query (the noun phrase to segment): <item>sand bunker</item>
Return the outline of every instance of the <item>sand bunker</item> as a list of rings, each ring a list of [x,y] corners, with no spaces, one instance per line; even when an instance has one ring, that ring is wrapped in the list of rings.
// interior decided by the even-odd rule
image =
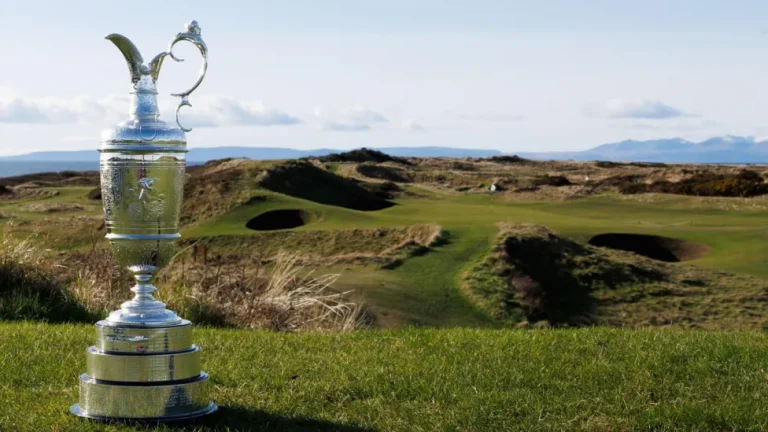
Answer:
[[[264,231],[278,230],[295,228],[307,224],[313,219],[313,215],[309,212],[303,210],[293,209],[282,209],[264,212],[253,218],[247,222],[246,227],[253,230]]]
[[[684,240],[667,237],[638,234],[606,233],[594,236],[589,240],[589,244],[595,246],[632,252],[656,260],[667,262],[676,262],[692,260],[704,257],[711,250],[708,246]]]

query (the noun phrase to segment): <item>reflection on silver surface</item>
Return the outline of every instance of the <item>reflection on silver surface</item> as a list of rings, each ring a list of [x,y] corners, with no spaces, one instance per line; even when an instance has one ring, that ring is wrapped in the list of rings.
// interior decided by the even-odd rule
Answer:
[[[176,353],[171,353],[146,355],[105,353],[100,351],[95,347],[90,347],[87,351],[87,363],[86,372],[87,376],[93,379],[120,382],[158,382],[189,379],[198,376],[201,370],[200,359],[200,349],[194,345],[190,350]]]
[[[113,323],[165,326],[180,323],[179,317],[154,298],[153,293],[157,289],[150,283],[154,274],[165,266],[174,255],[185,180],[186,138],[184,128],[169,125],[159,119],[156,84],[165,56],[181,62],[173,53],[173,47],[180,41],[190,42],[200,50],[204,63],[197,80],[189,90],[172,95],[182,98],[179,107],[189,105],[188,96],[201,84],[207,70],[207,47],[202,38],[200,26],[194,20],[172,39],[167,50],[157,55],[147,65],[136,46],[127,38],[116,33],[106,36],[122,53],[128,66],[132,85],[130,112],[130,119],[103,133],[100,151],[102,197],[107,235],[117,262],[133,272],[137,283],[131,290],[136,294],[131,301],[123,303],[120,310],[114,312],[106,319]]]
[[[97,342],[87,352],[87,373],[80,377],[80,400],[69,409],[78,416],[102,420],[125,419],[160,421],[190,418],[212,413],[218,407],[208,399],[208,375],[201,371],[199,348],[192,344],[191,322],[181,319],[152,296],[156,288],[151,283],[152,277],[172,259],[179,234],[179,221],[184,190],[187,129],[167,124],[159,119],[156,83],[165,56],[181,61],[172,52],[173,46],[180,41],[192,42],[200,51],[205,65],[192,89],[173,95],[181,98],[179,108],[190,105],[187,96],[201,84],[207,69],[207,48],[202,38],[199,25],[193,21],[172,40],[167,50],[156,56],[147,65],[135,45],[124,36],[113,34],[106,37],[120,50],[128,64],[132,86],[129,119],[102,134],[100,162],[102,197],[108,239],[114,256],[119,265],[131,271],[137,284],[130,289],[136,295],[96,325]]]
[[[216,405],[209,402],[208,387],[208,375],[203,372],[194,380],[172,384],[154,385],[122,385],[111,383],[103,383],[90,378],[86,374],[80,376],[80,402],[76,408],[81,416],[88,417],[106,417],[120,419],[163,418],[182,417],[201,412],[206,415],[206,409]]]
[[[192,326],[188,320],[182,320],[180,325],[169,327],[133,327],[112,325],[107,321],[100,321],[96,323],[97,347],[100,351],[108,353],[163,353],[184,351],[190,349],[192,345]]]

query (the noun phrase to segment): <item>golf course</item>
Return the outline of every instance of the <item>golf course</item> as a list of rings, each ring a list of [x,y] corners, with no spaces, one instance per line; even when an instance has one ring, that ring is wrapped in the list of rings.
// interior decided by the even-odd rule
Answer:
[[[151,426],[161,430],[597,430],[763,430],[768,428],[768,337],[767,197],[762,192],[766,167],[527,161],[519,158],[451,159],[388,158],[377,152],[356,151],[330,158],[289,161],[221,160],[188,169],[178,256],[157,278],[157,297],[197,325],[194,342],[203,348],[202,366],[212,379],[212,396],[222,410],[197,424]],[[0,389],[7,408],[0,416],[0,430],[145,430],[142,425],[84,423],[66,412],[77,397],[77,376],[85,367],[85,350],[94,339],[93,323],[129,296],[130,279],[110,262],[103,223],[98,174],[85,172],[0,178],[0,228],[3,240],[0,261],[0,357],[4,368]],[[264,295],[279,273],[297,287],[322,286],[311,295],[334,314],[310,312],[286,318],[284,309],[243,309],[253,296]]]

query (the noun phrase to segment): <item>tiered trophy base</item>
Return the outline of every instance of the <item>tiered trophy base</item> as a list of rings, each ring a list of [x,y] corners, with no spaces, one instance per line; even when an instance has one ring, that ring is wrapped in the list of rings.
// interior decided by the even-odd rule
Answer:
[[[212,413],[217,410],[217,406],[208,399],[208,375],[200,368],[200,349],[191,343],[191,322],[183,320],[177,325],[152,327],[117,324],[102,320],[96,324],[97,336],[97,345],[87,349],[87,372],[80,376],[80,391],[79,402],[71,407],[70,411],[77,416],[99,420],[172,421],[190,419]]]

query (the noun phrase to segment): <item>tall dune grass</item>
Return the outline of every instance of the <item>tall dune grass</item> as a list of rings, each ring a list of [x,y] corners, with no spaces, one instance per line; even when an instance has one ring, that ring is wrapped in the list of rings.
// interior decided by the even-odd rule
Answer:
[[[218,263],[214,265],[181,261],[174,262],[155,279],[158,288],[157,297],[167,303],[168,307],[196,323],[218,326],[267,329],[277,331],[351,331],[367,324],[368,318],[361,303],[351,300],[351,292],[335,292],[331,287],[340,275],[330,274],[315,276],[312,271],[301,266],[296,255],[279,253],[272,264],[266,265],[257,259],[251,265]],[[130,287],[133,283],[129,273],[118,268],[109,250],[95,245],[84,251],[74,251],[52,259],[33,237],[20,240],[0,232],[0,319],[39,319],[53,321],[92,321],[104,316],[131,297]]]

